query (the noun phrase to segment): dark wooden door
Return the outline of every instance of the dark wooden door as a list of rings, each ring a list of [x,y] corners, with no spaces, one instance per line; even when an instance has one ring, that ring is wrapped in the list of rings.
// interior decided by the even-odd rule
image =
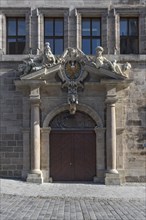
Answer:
[[[50,167],[51,177],[52,177],[54,181],[92,181],[94,176],[95,176],[96,166],[96,160],[95,133],[92,131],[52,131],[50,137]]]

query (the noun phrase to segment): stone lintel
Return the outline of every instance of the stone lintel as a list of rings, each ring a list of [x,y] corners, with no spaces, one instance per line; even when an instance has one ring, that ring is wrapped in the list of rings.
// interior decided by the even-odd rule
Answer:
[[[105,79],[101,79],[100,84],[106,87],[106,88],[110,86],[114,88],[115,87],[117,91],[120,90],[127,88],[130,84],[131,83],[133,82],[133,79],[128,79],[120,80],[116,79],[116,80]]]
[[[41,13],[46,16],[48,16],[48,12],[49,10],[49,14],[52,16],[53,14],[53,17],[56,13],[58,16],[62,16],[65,14],[63,13],[68,13],[69,15],[69,8],[68,7],[64,7],[58,8],[60,7],[51,8],[51,10],[50,10],[47,8],[42,7],[38,7],[39,14],[40,13]]]
[[[36,87],[40,87],[46,84],[46,81],[44,80],[39,79],[41,80],[35,80],[24,79],[20,80],[15,80],[14,83],[17,88],[21,88],[25,87],[23,88],[27,87],[29,88]]]

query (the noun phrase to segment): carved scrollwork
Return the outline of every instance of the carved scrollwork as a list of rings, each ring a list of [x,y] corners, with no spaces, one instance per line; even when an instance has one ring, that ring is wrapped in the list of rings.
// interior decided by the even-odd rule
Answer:
[[[61,129],[59,128],[65,129],[69,128],[82,129],[88,129],[95,128],[96,124],[90,116],[82,112],[78,111],[77,110],[76,114],[72,115],[67,111],[65,111],[60,114],[54,117],[52,121],[51,121],[49,126],[52,128]]]
[[[58,73],[59,76],[62,81],[62,88],[67,88],[68,93],[67,97],[67,101],[69,105],[69,108],[70,114],[75,114],[76,112],[76,106],[78,103],[79,102],[78,97],[78,88],[82,88],[83,90],[83,80],[87,77],[88,73],[84,71],[84,66],[86,61],[87,63],[88,59],[87,56],[80,50],[77,48],[78,49],[72,48],[67,48],[64,53],[60,59],[60,61],[62,64],[62,71]]]

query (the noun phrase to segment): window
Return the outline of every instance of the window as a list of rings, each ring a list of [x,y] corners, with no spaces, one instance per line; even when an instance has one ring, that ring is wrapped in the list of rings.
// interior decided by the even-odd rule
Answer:
[[[139,46],[138,44],[139,40],[138,27],[138,19],[136,18],[121,18],[120,21],[120,53],[123,54],[138,54],[139,50]]]
[[[83,18],[82,21],[82,51],[86,54],[95,54],[96,52],[96,47],[101,45],[101,22],[100,18]]]
[[[44,26],[45,34],[45,42],[49,42],[52,50],[53,54],[62,54],[64,49],[64,25],[63,18],[45,18],[45,28]]]
[[[26,36],[25,19],[23,18],[7,18],[7,53],[10,54],[23,54],[25,49]]]

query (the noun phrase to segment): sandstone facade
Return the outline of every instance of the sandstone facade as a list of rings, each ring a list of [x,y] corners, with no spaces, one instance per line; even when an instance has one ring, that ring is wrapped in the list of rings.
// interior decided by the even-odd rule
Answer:
[[[32,48],[32,55],[37,53],[37,48],[43,51],[44,45],[44,17],[64,17],[64,49],[69,47],[81,49],[81,21],[82,17],[100,17],[102,23],[101,38],[105,56],[109,60],[117,60],[122,63],[129,62],[132,67],[128,80],[115,81],[111,78],[106,79],[102,77],[98,77],[89,70],[89,76],[84,83],[84,90],[78,90],[79,103],[76,110],[90,116],[95,122],[102,121],[102,127],[94,129],[96,136],[96,174],[93,181],[116,184],[120,184],[124,181],[145,181],[146,167],[145,157],[146,153],[146,0],[127,0],[123,1],[119,0],[105,1],[95,0],[88,1],[84,0],[74,1],[47,1],[43,0],[39,1],[5,1],[1,0],[0,11],[0,106],[0,162],[0,175],[3,177],[21,177],[30,181],[40,182],[45,181],[51,181],[50,169],[49,136],[51,129],[50,123],[56,115],[68,110],[67,96],[67,92],[61,88],[62,83],[56,76],[56,71],[50,75],[46,75],[43,79],[47,83],[40,82],[40,78],[27,78],[24,84],[20,82],[20,74],[17,70],[18,66],[28,55],[29,48]],[[26,54],[20,55],[8,55],[6,51],[6,17],[19,17],[24,16],[26,20]],[[119,22],[120,16],[127,17],[138,17],[139,21],[139,54],[129,54],[124,55],[120,54]],[[115,104],[116,127],[115,128],[116,133],[114,139],[116,147],[116,168],[119,175],[107,173],[108,163],[111,164],[113,155],[110,155],[111,149],[107,149],[110,141],[109,135],[111,119],[109,115],[106,100],[110,96],[116,96],[117,100]],[[37,137],[40,137],[36,145],[41,147],[35,155],[32,144],[33,132]],[[35,156],[36,158],[35,165],[40,171],[37,177],[32,176],[31,170],[34,165]],[[33,131],[31,126],[32,117],[37,117],[33,119],[38,121],[39,127],[35,127]],[[33,98],[38,99],[32,111]],[[35,86],[39,83],[38,87]]]

